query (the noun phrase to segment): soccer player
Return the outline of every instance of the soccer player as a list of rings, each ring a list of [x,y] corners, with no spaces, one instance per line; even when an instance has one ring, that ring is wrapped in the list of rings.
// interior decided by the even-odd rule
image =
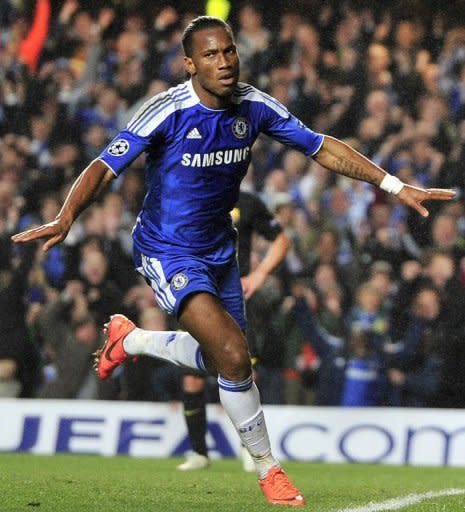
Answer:
[[[248,192],[240,191],[238,201],[231,213],[233,224],[238,233],[238,263],[245,299],[250,298],[264,283],[269,274],[284,258],[290,243],[287,236],[259,197]],[[185,461],[178,466],[179,470],[184,471],[204,469],[209,466],[208,452],[206,442],[207,425],[206,410],[206,396],[205,392],[206,382],[205,373],[186,370],[182,378],[184,414],[187,428],[193,451],[187,455]],[[271,242],[262,262],[250,273],[250,258],[253,232],[260,235]],[[241,452],[244,471],[255,471],[255,466],[246,448],[242,445]],[[250,303],[246,301],[246,312]]]
[[[102,379],[108,378],[116,367],[134,354],[147,353],[185,367],[207,370],[218,378],[220,401],[254,460],[261,488],[267,501],[274,504],[299,506],[304,504],[303,495],[292,484],[272,453],[258,390],[252,379],[250,358],[244,333],[245,323],[242,291],[235,254],[236,237],[229,214],[238,199],[239,186],[249,164],[251,148],[260,131],[300,151],[332,171],[379,186],[426,217],[429,213],[422,203],[430,199],[446,200],[455,196],[451,190],[417,188],[403,183],[339,140],[313,132],[293,116],[275,99],[244,83],[239,83],[239,60],[231,28],[220,18],[198,17],[186,27],[183,37],[186,69],[192,79],[150,99],[95,161],[90,163],[74,183],[59,213],[54,221],[12,236],[14,241],[20,243],[41,238],[46,240],[43,247],[46,251],[65,239],[74,220],[138,155],[145,152],[147,193],[133,233],[136,269],[149,280],[161,307],[175,315],[186,332],[175,340],[164,340],[138,328],[123,315],[113,315],[107,327],[107,341],[98,355],[97,372]]]

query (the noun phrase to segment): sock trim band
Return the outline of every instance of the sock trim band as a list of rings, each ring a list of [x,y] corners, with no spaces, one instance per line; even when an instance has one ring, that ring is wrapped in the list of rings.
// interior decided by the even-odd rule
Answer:
[[[251,389],[253,382],[252,376],[251,375],[246,379],[242,381],[231,381],[226,379],[220,375],[219,375],[218,379],[218,383],[220,388],[226,391],[235,392],[242,392]]]

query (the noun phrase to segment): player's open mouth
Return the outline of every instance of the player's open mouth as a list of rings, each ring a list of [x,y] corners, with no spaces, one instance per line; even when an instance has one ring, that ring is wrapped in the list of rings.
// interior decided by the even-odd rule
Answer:
[[[226,77],[223,77],[218,80],[224,85],[228,86],[233,85],[236,83],[236,79],[235,76],[230,76]]]

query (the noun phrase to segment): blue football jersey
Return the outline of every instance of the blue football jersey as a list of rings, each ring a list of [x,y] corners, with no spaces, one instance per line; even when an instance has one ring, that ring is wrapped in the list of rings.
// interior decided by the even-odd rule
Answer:
[[[147,193],[133,233],[135,248],[148,256],[160,254],[179,255],[193,255],[204,258],[212,263],[225,263],[235,254],[235,232],[232,225],[230,213],[238,199],[240,183],[246,173],[251,157],[251,147],[261,132],[310,156],[315,154],[322,145],[323,137],[305,126],[275,99],[247,84],[239,83],[232,97],[231,106],[226,109],[210,109],[201,104],[190,80],[155,96],[144,104],[127,125],[104,150],[98,158],[105,162],[117,176],[142,152],[146,152],[146,181]]]

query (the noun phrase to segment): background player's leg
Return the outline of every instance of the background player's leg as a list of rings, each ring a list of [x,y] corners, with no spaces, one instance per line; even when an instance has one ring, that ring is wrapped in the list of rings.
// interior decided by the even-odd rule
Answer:
[[[206,395],[205,390],[206,384],[206,380],[204,376],[187,373],[183,376],[182,383],[184,414],[189,438],[191,442],[193,453],[187,456],[186,461],[179,465],[178,469],[184,471],[202,469],[206,468],[209,464],[206,440],[207,425],[206,410]]]
[[[206,411],[206,395],[205,390],[206,384],[206,380],[204,376],[186,374],[183,378],[183,401],[185,418],[189,436],[192,446],[193,451],[201,455],[207,456],[206,435],[207,430]]]

